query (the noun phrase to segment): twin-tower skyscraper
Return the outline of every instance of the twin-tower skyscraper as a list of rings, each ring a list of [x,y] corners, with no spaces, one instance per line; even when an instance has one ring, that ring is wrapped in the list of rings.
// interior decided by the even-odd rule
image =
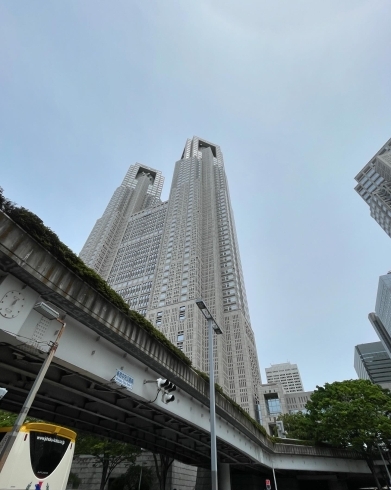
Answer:
[[[187,140],[181,159],[176,162],[169,199],[163,203],[160,198],[164,179],[160,171],[137,163],[130,167],[122,183],[115,192],[101,218],[97,221],[80,254],[85,263],[101,275],[128,303],[131,308],[141,313],[175,345],[179,347],[192,361],[194,367],[205,372],[209,372],[208,353],[208,334],[205,319],[194,301],[202,297],[224,334],[214,338],[216,381],[223,387],[224,391],[255,418],[258,410],[261,379],[253,331],[251,327],[233,214],[222,154],[219,146],[197,137]]]

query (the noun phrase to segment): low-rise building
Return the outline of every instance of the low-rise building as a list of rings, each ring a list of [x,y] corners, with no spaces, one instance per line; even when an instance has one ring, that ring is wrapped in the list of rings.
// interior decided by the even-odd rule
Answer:
[[[296,413],[300,411],[304,412],[306,404],[310,398],[313,391],[286,393],[282,384],[278,383],[261,384],[261,393],[259,409],[259,415],[260,421],[263,426],[269,435],[276,435],[276,423],[280,415],[291,413]]]

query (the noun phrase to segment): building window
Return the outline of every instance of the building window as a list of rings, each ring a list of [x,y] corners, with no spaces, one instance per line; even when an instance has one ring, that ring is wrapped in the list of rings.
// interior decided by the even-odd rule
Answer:
[[[280,414],[281,412],[281,407],[280,400],[277,398],[266,398],[266,402],[267,410],[269,415],[273,415]]]
[[[156,320],[156,325],[161,325],[162,321],[162,311],[158,312],[157,311]]]
[[[186,315],[186,306],[181,306],[179,309],[179,320],[182,321],[185,319]]]

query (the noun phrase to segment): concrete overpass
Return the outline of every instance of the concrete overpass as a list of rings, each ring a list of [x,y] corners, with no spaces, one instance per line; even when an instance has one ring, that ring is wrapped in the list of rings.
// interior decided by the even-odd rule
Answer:
[[[20,409],[49,345],[54,339],[59,327],[58,322],[48,320],[32,308],[40,299],[66,314],[67,326],[53,363],[39,392],[30,414],[39,418],[131,443],[156,452],[163,452],[183,462],[206,468],[210,466],[209,407],[208,384],[177,356],[63,265],[5,215],[0,212],[0,386],[8,388],[9,392],[0,403],[0,409],[15,411]],[[227,463],[237,472],[258,478],[271,477],[271,467],[283,476],[300,475],[306,478],[334,478],[354,476],[363,481],[369,476],[369,470],[365,462],[351,451],[271,443],[240,411],[217,392],[216,401],[218,462],[223,469]],[[165,405],[156,394],[156,384],[144,384],[144,380],[155,379],[160,377],[171,379],[178,387],[175,402]],[[133,391],[129,391],[116,385],[112,379],[119,368],[134,379]]]

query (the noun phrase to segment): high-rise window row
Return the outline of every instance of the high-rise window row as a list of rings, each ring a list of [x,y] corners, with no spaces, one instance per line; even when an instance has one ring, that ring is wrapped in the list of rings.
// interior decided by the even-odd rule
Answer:
[[[292,364],[288,362],[288,363],[275,364],[265,369],[268,383],[280,383],[284,389],[286,393],[303,392],[304,390],[299,370],[297,364]]]

